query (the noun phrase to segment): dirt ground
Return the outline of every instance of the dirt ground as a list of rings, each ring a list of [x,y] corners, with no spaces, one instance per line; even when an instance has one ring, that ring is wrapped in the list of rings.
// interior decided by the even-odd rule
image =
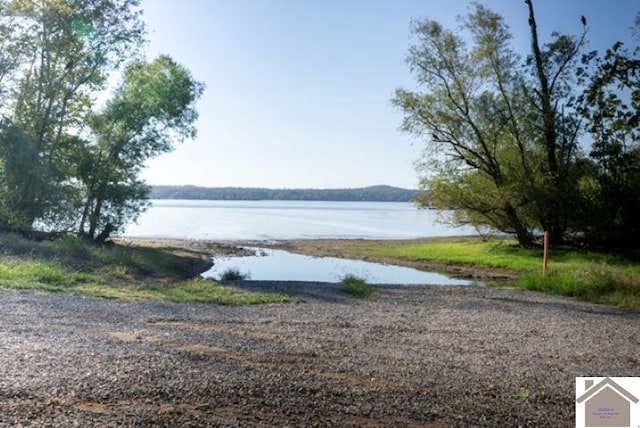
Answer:
[[[562,298],[504,288],[408,287],[383,287],[373,300],[354,300],[345,296],[336,284],[310,283],[272,283],[256,281],[237,284],[251,291],[280,291],[306,299],[306,303],[227,307],[157,301],[130,302],[92,299],[76,295],[4,290],[0,291],[0,426],[424,426],[428,427],[509,426],[574,427],[575,376],[640,376],[640,315]]]

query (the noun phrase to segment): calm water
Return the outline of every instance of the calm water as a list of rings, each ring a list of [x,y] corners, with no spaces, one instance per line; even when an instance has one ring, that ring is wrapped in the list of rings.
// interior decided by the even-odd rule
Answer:
[[[454,279],[439,274],[426,272],[404,267],[380,264],[362,261],[328,257],[314,257],[294,254],[279,250],[251,248],[257,255],[244,257],[226,257],[214,258],[214,267],[202,275],[207,278],[220,279],[221,274],[230,269],[237,269],[242,273],[250,275],[248,279],[256,280],[338,282],[346,275],[350,274],[365,278],[369,284],[421,284],[466,286],[474,284],[470,281]]]
[[[125,232],[126,236],[227,240],[262,240],[332,238],[351,239],[408,239],[424,237],[468,235],[478,234],[472,227],[456,228],[435,222],[440,215],[446,218],[447,213],[433,210],[420,210],[410,203],[286,201],[218,201],[154,200],[149,210],[140,217],[138,223],[127,228]]]

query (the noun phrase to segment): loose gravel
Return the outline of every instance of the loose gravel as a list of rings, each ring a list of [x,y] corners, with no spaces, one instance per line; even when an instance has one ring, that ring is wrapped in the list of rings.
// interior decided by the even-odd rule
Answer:
[[[536,293],[503,288],[385,287],[371,300],[348,299],[335,284],[245,282],[238,286],[252,290],[284,291],[305,299],[307,303],[229,307],[195,304],[176,304],[160,301],[128,302],[91,299],[75,295],[3,290],[0,294],[0,426],[395,426],[459,427],[480,426],[574,426],[575,376],[640,376],[640,314]],[[528,399],[518,392],[529,390]]]

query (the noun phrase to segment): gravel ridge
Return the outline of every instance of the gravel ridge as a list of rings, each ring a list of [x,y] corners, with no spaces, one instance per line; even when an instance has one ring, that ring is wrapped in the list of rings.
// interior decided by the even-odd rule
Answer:
[[[132,302],[97,300],[77,295],[5,290],[0,291],[0,426],[416,426],[441,427],[546,426],[553,427],[574,426],[575,376],[640,376],[640,314],[538,293],[505,288],[421,286],[382,286],[374,299],[358,300],[347,298],[336,284],[248,281],[237,286],[255,291],[281,291],[306,299],[306,303],[247,306],[222,306],[146,301]],[[522,388],[531,392],[527,400],[518,395]]]

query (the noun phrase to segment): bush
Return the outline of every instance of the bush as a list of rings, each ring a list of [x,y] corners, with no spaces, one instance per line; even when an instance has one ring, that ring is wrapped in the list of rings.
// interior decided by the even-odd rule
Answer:
[[[344,292],[352,297],[361,298],[370,297],[376,292],[376,288],[366,282],[366,279],[356,276],[357,275],[348,274],[341,279],[342,288]]]
[[[220,281],[240,281],[249,279],[250,277],[249,273],[243,273],[237,268],[229,268],[223,272],[220,276]]]

